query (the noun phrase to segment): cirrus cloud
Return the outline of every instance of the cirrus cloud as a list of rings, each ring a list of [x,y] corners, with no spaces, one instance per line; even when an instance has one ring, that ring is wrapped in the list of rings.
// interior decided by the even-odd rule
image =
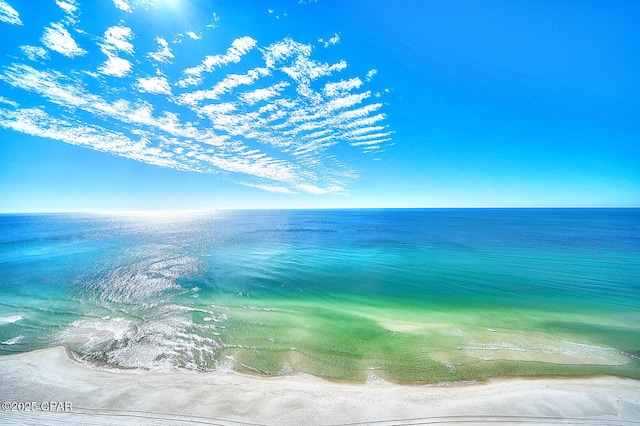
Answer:
[[[0,21],[15,25],[23,25],[23,24],[19,17],[19,14],[13,7],[3,0],[0,0]]]
[[[228,40],[227,45],[196,56],[180,42],[184,33],[193,40],[204,39],[206,34],[189,31],[174,35],[171,44],[160,34],[149,34],[124,22],[87,32],[78,30],[79,18],[67,19],[41,29],[43,47],[27,45],[19,46],[29,63],[16,59],[0,68],[0,88],[10,90],[0,98],[0,127],[22,133],[85,147],[157,166],[199,173],[215,173],[238,184],[274,193],[347,194],[349,182],[358,178],[358,171],[337,153],[346,150],[365,155],[381,152],[391,141],[393,132],[388,128],[382,102],[372,102],[375,97],[367,87],[375,69],[364,75],[354,75],[345,59],[321,60],[314,57],[314,47],[289,37],[263,44],[247,34]],[[57,4],[67,15],[80,16],[81,5],[71,0],[58,0]],[[144,8],[133,9],[125,0],[114,0],[114,6],[127,13],[144,13]],[[10,95],[19,92],[26,94],[31,103],[23,106]],[[69,29],[82,35],[83,47],[78,46]],[[56,61],[49,60],[47,49],[61,54]],[[339,43],[337,34],[325,43]]]
[[[45,28],[41,41],[47,48],[68,57],[74,57],[84,55],[88,52],[78,46],[78,45],[67,29],[62,26],[64,25],[57,23],[51,23],[50,26]]]

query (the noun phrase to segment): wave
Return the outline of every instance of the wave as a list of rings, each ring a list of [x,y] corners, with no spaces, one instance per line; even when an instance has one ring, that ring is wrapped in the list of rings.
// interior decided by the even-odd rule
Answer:
[[[5,324],[11,324],[21,320],[24,319],[23,316],[19,315],[13,315],[15,316],[1,317],[0,318],[0,325]]]
[[[59,343],[70,347],[78,359],[96,367],[107,367],[121,369],[135,369],[153,371],[199,370],[216,370],[216,363],[220,357],[220,350],[223,346],[219,336],[224,327],[214,323],[197,324],[184,315],[186,311],[179,306],[168,306],[158,315],[144,319],[128,319],[120,317],[113,318],[78,320],[57,335]],[[215,317],[215,313],[210,312],[210,318]]]
[[[22,335],[18,336],[2,342],[0,342],[0,344],[5,345],[13,345],[19,343],[24,337],[25,336]]]

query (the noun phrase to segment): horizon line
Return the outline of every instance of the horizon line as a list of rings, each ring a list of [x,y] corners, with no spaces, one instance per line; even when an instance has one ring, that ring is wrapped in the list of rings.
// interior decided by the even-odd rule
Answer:
[[[435,207],[290,207],[234,208],[194,209],[142,209],[120,210],[78,210],[74,211],[70,210],[48,211],[8,211],[0,212],[0,215],[23,214],[85,214],[108,215],[120,215],[124,214],[133,215],[152,215],[175,214],[197,214],[221,212],[244,211],[294,211],[317,210],[502,210],[566,210],[570,209],[575,210],[618,209],[640,209],[640,206],[466,206],[462,207],[458,206],[439,206]]]

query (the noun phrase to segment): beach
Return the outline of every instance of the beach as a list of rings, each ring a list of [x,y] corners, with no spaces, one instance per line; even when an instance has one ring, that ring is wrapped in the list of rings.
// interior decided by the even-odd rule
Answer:
[[[0,401],[59,402],[72,403],[71,411],[42,412],[4,411],[0,414],[0,424],[11,424],[143,424],[339,424],[359,423],[392,424],[459,424],[472,422],[480,424],[510,423],[619,425],[640,423],[640,381],[610,376],[576,378],[502,378],[481,382],[415,386],[393,384],[384,382],[363,384],[333,382],[306,375],[283,376],[271,378],[257,377],[234,373],[147,373],[91,369],[69,358],[64,348],[57,347],[0,358]]]

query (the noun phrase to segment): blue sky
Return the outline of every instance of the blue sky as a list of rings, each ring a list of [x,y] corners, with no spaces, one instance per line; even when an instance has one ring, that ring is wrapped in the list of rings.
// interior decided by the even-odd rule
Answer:
[[[640,206],[640,3],[633,1],[410,1],[400,2],[309,0],[283,2],[162,0],[20,0],[0,1],[0,212],[180,209],[366,207],[465,207]]]

